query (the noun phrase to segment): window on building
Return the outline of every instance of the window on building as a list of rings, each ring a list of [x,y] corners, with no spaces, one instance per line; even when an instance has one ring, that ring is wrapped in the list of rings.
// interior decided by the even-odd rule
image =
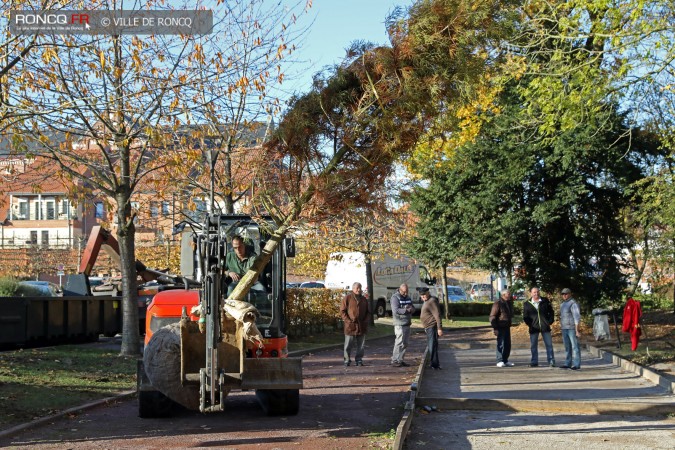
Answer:
[[[56,218],[55,213],[56,213],[55,206],[55,202],[53,201],[47,201],[46,204],[46,219],[49,220],[53,220]]]
[[[103,202],[95,202],[94,205],[95,210],[94,212],[95,218],[102,219],[104,218],[104,206]]]
[[[150,202],[150,216],[153,217],[158,217],[159,213],[158,203],[154,201]]]
[[[41,202],[36,200],[34,203],[34,211],[35,215],[34,216],[34,220],[40,220],[41,218],[40,210],[41,204]]]
[[[49,231],[43,230],[41,233],[41,245],[44,247],[48,247],[49,245]]]
[[[19,219],[28,219],[28,202],[24,200],[22,202],[20,199],[19,204]]]
[[[62,200],[61,205],[61,214],[66,215],[70,214],[69,213],[69,200],[65,199],[66,200]]]
[[[162,201],[161,207],[162,213],[163,216],[167,216],[170,214],[169,203],[168,201]]]
[[[33,245],[37,245],[38,239],[38,232],[36,231],[31,231],[30,234],[30,240],[28,243]]]

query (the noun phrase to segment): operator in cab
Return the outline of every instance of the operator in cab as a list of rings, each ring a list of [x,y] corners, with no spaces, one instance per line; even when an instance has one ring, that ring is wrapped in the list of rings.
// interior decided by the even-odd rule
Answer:
[[[233,280],[228,285],[227,295],[229,296],[248,270],[252,267],[255,262],[257,255],[245,245],[244,240],[241,236],[236,235],[231,239],[232,251],[229,251],[226,256],[226,275]],[[264,287],[257,279],[250,290],[266,292]]]

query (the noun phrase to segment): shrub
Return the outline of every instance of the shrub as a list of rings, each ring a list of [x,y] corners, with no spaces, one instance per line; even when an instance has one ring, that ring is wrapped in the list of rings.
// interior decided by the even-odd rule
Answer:
[[[636,300],[640,301],[643,311],[658,310],[671,309],[673,306],[673,299],[659,294],[636,294],[632,297]]]
[[[466,317],[487,316],[490,314],[493,302],[484,302],[472,301],[470,302],[454,302],[450,303],[449,307],[450,317]],[[514,316],[522,315],[523,301],[513,301],[513,312]]]
[[[483,302],[474,301],[470,302],[453,302],[449,304],[449,313],[451,317],[472,317],[489,315],[493,304],[492,302]]]
[[[9,277],[10,278],[0,278],[0,297],[8,297],[17,296],[18,294],[16,293],[19,286],[17,280],[13,278]]]
[[[286,290],[286,301],[287,335],[294,337],[301,337],[330,330],[339,330],[342,326],[340,312],[341,301],[345,294],[344,290],[320,289],[307,289],[291,288]]]

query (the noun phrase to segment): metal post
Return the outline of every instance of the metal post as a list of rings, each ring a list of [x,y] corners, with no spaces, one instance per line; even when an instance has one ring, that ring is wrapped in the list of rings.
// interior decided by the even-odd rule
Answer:
[[[617,348],[621,349],[621,340],[618,325],[617,321],[616,312],[615,310],[612,310],[612,315],[615,327],[615,330],[617,338]]]

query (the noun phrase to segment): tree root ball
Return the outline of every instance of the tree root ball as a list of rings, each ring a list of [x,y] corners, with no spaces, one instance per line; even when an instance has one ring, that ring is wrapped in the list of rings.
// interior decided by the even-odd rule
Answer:
[[[146,374],[153,386],[164,395],[188,409],[199,410],[199,386],[182,386],[180,380],[180,325],[176,323],[164,327],[154,333],[144,351],[143,361]]]

